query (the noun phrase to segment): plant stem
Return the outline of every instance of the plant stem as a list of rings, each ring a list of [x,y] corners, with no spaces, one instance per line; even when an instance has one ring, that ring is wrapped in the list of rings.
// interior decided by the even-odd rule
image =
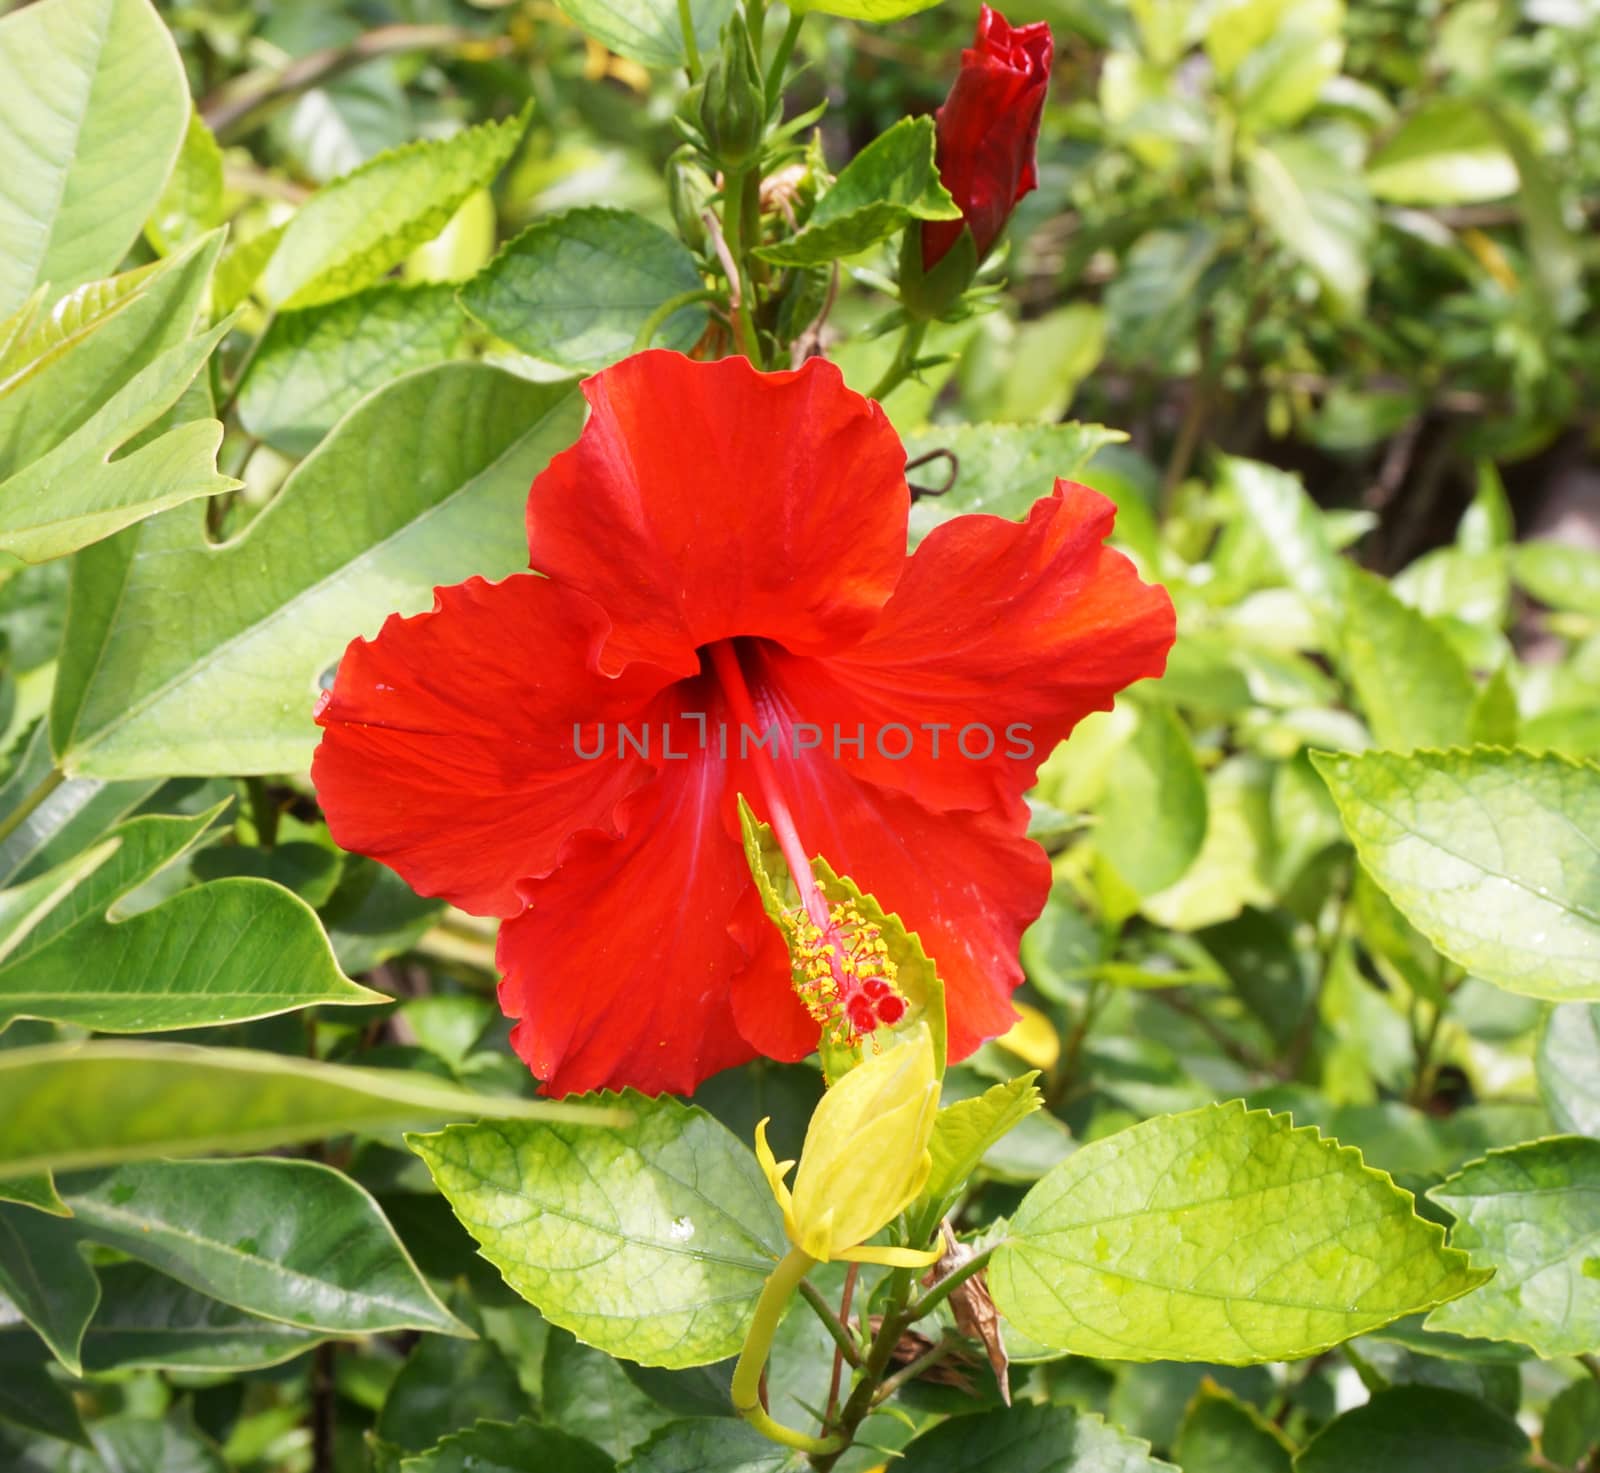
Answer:
[[[785,73],[804,20],[804,12],[796,11],[791,15],[766,76],[764,86],[765,100],[769,115],[778,101],[781,91]]]
[[[812,1454],[816,1473],[829,1473],[844,1450],[849,1447],[860,1424],[873,1411],[875,1398],[896,1345],[911,1322],[906,1316],[905,1305],[911,1287],[911,1271],[900,1268],[893,1273],[886,1309],[877,1334],[872,1343],[860,1375],[837,1421],[836,1447],[823,1454]]]
[[[652,311],[640,328],[632,347],[632,353],[642,352],[649,348],[654,337],[667,320],[684,307],[700,301],[715,299],[720,293],[712,289],[703,287],[681,293],[665,301]]]
[[[0,822],[0,843],[11,836],[65,780],[65,775],[61,770],[53,768],[26,796],[18,806]]]
[[[947,1358],[956,1346],[949,1336],[942,1338],[933,1348],[908,1364],[881,1383],[874,1395],[874,1406],[879,1405],[888,1399],[903,1386],[915,1380],[930,1368]]]
[[[815,1312],[833,1340],[841,1356],[854,1368],[860,1366],[860,1352],[853,1336],[844,1320],[837,1314],[819,1289],[807,1279],[802,1279],[799,1284],[799,1292]],[[856,1271],[852,1264],[851,1273]]]
[[[907,324],[894,359],[868,397],[881,401],[914,371],[918,354],[927,330],[928,323],[922,319],[912,319]]]
[[[735,171],[725,175],[722,220],[723,235],[734,276],[730,283],[730,309],[740,351],[760,368],[765,368],[753,316],[753,291],[744,259],[747,247],[745,224],[747,182],[753,181],[759,189],[759,183],[749,171]]]
[[[824,1417],[824,1426],[831,1422],[836,1412],[845,1356],[845,1345],[841,1342],[836,1344],[831,1371],[829,1390]],[[859,1271],[859,1265],[852,1262],[848,1269],[843,1287],[838,1318],[841,1329],[847,1329],[849,1312]],[[853,1368],[859,1367],[859,1357],[852,1352],[849,1360]]]
[[[678,0],[677,6],[689,77],[691,83],[698,81],[701,71],[701,60],[693,21],[691,0]]]
[[[848,1444],[836,1436],[817,1438],[774,1421],[761,1403],[761,1379],[770,1355],[773,1338],[786,1305],[817,1260],[793,1246],[770,1275],[760,1297],[732,1379],[731,1398],[737,1414],[770,1441],[823,1457],[842,1451]]]
[[[920,1298],[909,1305],[905,1312],[908,1322],[914,1323],[930,1314],[962,1284],[987,1267],[997,1244],[978,1253],[936,1283]]]

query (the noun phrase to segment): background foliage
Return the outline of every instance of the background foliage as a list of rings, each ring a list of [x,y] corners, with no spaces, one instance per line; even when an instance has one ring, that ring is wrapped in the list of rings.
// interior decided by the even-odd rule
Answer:
[[[611,1358],[578,1339],[618,1285],[540,1316],[479,1256],[401,1129],[496,1116],[488,1164],[453,1129],[418,1144],[458,1208],[537,1175],[556,1129],[702,1165],[719,1200],[750,1202],[721,1247],[743,1294],[781,1236],[742,1142],[767,1113],[787,1156],[821,1088],[814,1069],[753,1065],[652,1116],[637,1141],[546,1123],[493,1002],[492,933],[332,845],[305,780],[312,700],[347,640],[448,582],[520,566],[528,481],[579,427],[573,379],[653,340],[688,349],[715,320],[699,289],[713,254],[670,119],[684,89],[675,3],[526,0],[260,3],[43,0],[0,19],[0,636],[0,1031],[0,1463],[20,1470],[767,1469],[792,1465],[726,1416],[728,1364],[672,1371]],[[1186,1311],[1197,1341],[1133,1360],[1051,1351],[1048,1315],[1011,1328],[1013,1412],[976,1359],[957,1386],[917,1381],[863,1433],[914,1473],[973,1470],[1595,1469],[1600,1454],[1600,938],[1600,473],[1593,468],[1600,305],[1600,11],[1585,0],[1039,0],[1011,18],[1051,20],[1060,56],[1034,193],[1017,212],[991,309],[931,332],[937,363],[886,401],[911,453],[953,452],[953,484],[914,508],[914,534],[961,510],[1015,515],[1063,473],[1118,500],[1118,542],[1173,592],[1181,631],[1168,676],[1085,723],[1043,772],[1033,814],[1058,882],[1024,949],[1023,1024],[949,1073],[947,1102],[1035,1069],[1046,1106],[985,1153],[962,1221],[1017,1215],[1042,1243],[1097,1229],[1092,1193],[1022,1197],[1044,1173],[1131,1126],[1148,1162],[1237,1113],[1253,1149],[1314,1173],[1334,1148],[1216,1101],[1289,1111],[1392,1176],[1492,1280],[1421,1320],[1253,1327],[1258,1346],[1349,1343],[1267,1365]],[[916,159],[976,8],[954,1],[885,27],[811,16],[787,113],[828,105],[803,164],[769,206],[805,228],[769,255],[793,276],[772,331],[796,355],[821,347],[864,390],[889,366],[893,234],[944,207],[915,170],[888,192],[873,158]],[[736,1350],[737,1327],[671,1282],[638,1310],[637,1344]],[[771,1380],[795,1420],[826,1399],[831,1342],[801,1310],[781,1330]],[[1383,1217],[1391,1201],[1362,1176],[1330,1186],[1315,1211]],[[700,47],[713,50],[727,1],[695,0]],[[1219,1196],[1244,1215],[1251,1184],[1213,1161]],[[997,1291],[1027,1263],[996,1258]]]

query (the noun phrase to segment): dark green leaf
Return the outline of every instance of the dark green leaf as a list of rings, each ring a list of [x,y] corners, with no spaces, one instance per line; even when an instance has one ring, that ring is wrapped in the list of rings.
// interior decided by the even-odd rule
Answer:
[[[1418,1473],[1419,1469],[1448,1469],[1450,1473],[1505,1473],[1523,1465],[1529,1441],[1514,1421],[1477,1400],[1454,1391],[1410,1385],[1381,1392],[1366,1405],[1344,1414],[1323,1429],[1297,1457],[1294,1473]]]
[[[84,1332],[100,1298],[100,1285],[79,1252],[71,1223],[29,1208],[0,1202],[0,1290],[60,1361],[75,1374],[81,1373],[80,1349]]]
[[[544,1426],[525,1419],[514,1423],[480,1421],[466,1430],[444,1438],[427,1451],[401,1460],[401,1473],[613,1473],[615,1462],[598,1448],[555,1427]]]
[[[1107,1425],[1100,1417],[1083,1414],[1069,1407],[1022,1403],[1012,1408],[952,1418],[913,1440],[895,1466],[899,1473],[1177,1473],[1172,1464],[1153,1457],[1149,1445]]]

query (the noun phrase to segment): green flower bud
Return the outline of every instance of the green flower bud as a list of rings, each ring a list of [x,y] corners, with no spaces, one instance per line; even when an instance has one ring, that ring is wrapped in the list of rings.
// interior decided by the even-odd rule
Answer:
[[[707,234],[702,212],[710,208],[715,185],[695,161],[696,149],[686,144],[677,149],[668,161],[666,175],[670,210],[679,235],[692,251],[701,251],[706,247]]]
[[[925,1026],[919,1026],[910,1041],[859,1064],[828,1091],[812,1115],[792,1194],[782,1180],[793,1162],[777,1163],[766,1141],[764,1120],[757,1128],[757,1156],[784,1214],[786,1231],[793,1245],[815,1260],[841,1259],[922,1267],[936,1260],[940,1251],[860,1246],[902,1212],[921,1192],[932,1166],[928,1147],[938,1109],[939,1087],[931,1038]]]
[[[699,100],[700,129],[715,160],[726,170],[740,169],[756,160],[765,133],[766,107],[764,84],[758,59],[742,13],[736,9],[724,29],[721,51],[708,65]]]

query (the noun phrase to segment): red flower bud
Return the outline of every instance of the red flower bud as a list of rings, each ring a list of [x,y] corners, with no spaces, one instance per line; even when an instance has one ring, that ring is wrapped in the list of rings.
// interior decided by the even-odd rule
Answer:
[[[989,252],[1019,200],[1038,185],[1034,157],[1053,56],[1053,42],[1048,25],[1041,21],[1012,29],[1004,16],[985,5],[981,9],[974,46],[963,52],[960,71],[947,99],[936,115],[937,163],[941,179],[962,211],[963,220],[929,221],[922,225],[922,265],[930,271],[955,243],[964,227],[971,229],[979,261]]]

